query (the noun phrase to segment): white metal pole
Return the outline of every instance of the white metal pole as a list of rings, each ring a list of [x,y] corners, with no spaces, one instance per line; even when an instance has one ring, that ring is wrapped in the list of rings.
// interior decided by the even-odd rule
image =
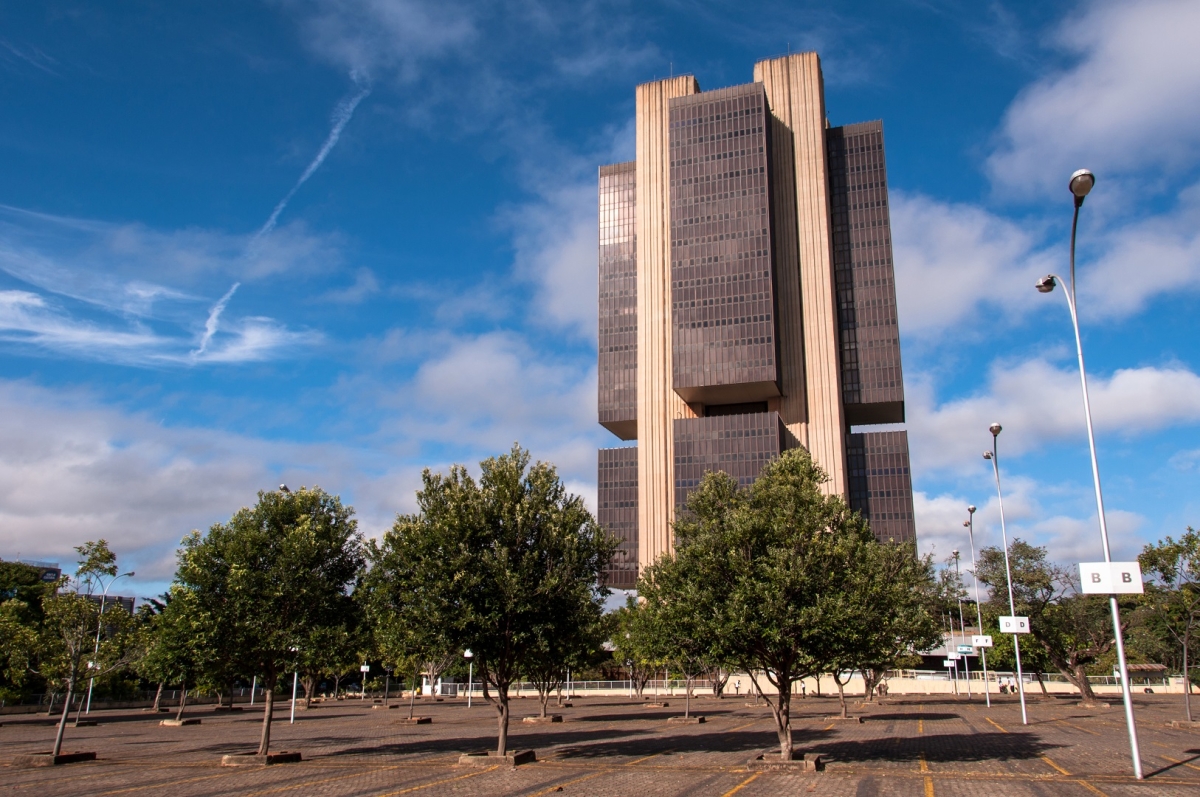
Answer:
[[[255,695],[257,679],[257,676],[254,676],[252,682],[252,687],[251,694],[250,705],[253,706],[255,702]]]
[[[976,572],[975,550],[973,543],[973,515],[976,508],[972,505],[969,509],[969,519],[966,525],[968,526],[972,560],[972,572],[974,583],[976,599],[977,621],[981,635],[983,631],[980,602],[979,584]],[[983,684],[986,704],[990,709],[990,693],[988,681],[986,654],[986,648],[980,648],[983,671]]]
[[[1006,527],[998,463],[998,447],[997,440],[1000,429],[998,424],[994,424],[992,459],[997,490],[1002,532],[1002,539],[1006,572],[1006,580],[1010,605],[1010,613],[1015,617],[1015,605],[1011,580],[1011,573],[1006,535]],[[1028,721],[1021,664],[1019,642],[1019,635],[1013,634],[1014,649],[1017,673],[1017,682],[1020,700],[1023,724],[1027,725]]]
[[[469,663],[469,674],[468,697],[468,708],[470,708],[472,704],[473,682],[473,659]]]
[[[1096,449],[1087,380],[1075,299],[1075,246],[1078,217],[1083,198],[1076,196],[1072,228],[1070,257],[1071,279],[1067,296],[1077,347],[1078,360],[1096,501],[1105,562],[1111,562],[1111,557]],[[1138,737],[1133,708],[1120,617],[1120,613],[1116,595],[1110,595],[1110,606],[1121,677],[1125,714],[1135,777],[1139,780],[1143,778]]]
[[[291,701],[291,709],[290,724],[294,724],[296,701],[298,678],[298,671],[294,671],[292,696]]]
[[[971,700],[970,672],[969,667],[969,656],[965,655],[963,657],[966,680],[967,698]],[[963,644],[966,644],[965,623],[963,617],[961,593],[958,593],[958,605],[960,621],[960,629],[963,639]],[[959,560],[958,551],[954,550],[954,555],[956,570],[956,577],[961,583],[961,575],[959,567]]]

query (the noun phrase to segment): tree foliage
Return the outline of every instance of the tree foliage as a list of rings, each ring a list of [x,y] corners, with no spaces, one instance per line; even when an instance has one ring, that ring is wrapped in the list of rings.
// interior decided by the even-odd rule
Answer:
[[[1200,623],[1200,533],[1189,527],[1177,541],[1169,536],[1155,544],[1147,545],[1139,556],[1140,565],[1149,577],[1143,602],[1144,614],[1151,629],[1173,640],[1180,653],[1179,667],[1185,678],[1184,700],[1185,712],[1188,721],[1192,720],[1191,699],[1191,670],[1195,667],[1193,657],[1197,643],[1197,630]]]
[[[212,638],[222,634],[239,672],[261,676],[266,695],[259,754],[266,754],[269,749],[274,690],[281,676],[297,665],[297,652],[317,628],[339,627],[344,623],[345,597],[363,567],[363,543],[351,508],[343,506],[338,498],[316,487],[288,493],[282,491],[260,492],[255,507],[241,509],[226,523],[213,525],[205,536],[196,531],[183,540],[176,582],[196,597],[197,620]]]

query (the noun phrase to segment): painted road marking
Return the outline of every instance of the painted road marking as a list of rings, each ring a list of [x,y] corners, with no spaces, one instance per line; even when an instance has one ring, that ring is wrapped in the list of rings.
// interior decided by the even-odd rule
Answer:
[[[754,773],[745,780],[740,783],[732,789],[723,794],[722,797],[730,797],[738,792],[759,777],[761,773]]]

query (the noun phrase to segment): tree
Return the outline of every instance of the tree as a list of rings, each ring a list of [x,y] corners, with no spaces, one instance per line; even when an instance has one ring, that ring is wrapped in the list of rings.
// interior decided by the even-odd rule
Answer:
[[[1144,605],[1149,608],[1154,625],[1165,630],[1182,652],[1181,667],[1184,678],[1184,704],[1187,721],[1192,721],[1191,696],[1191,649],[1195,642],[1197,626],[1200,621],[1200,534],[1188,526],[1186,533],[1177,541],[1169,537],[1155,544],[1147,545],[1139,556],[1139,563],[1151,577],[1146,589]]]
[[[180,683],[180,699],[175,719],[182,719],[189,685],[195,687],[206,669],[211,669],[214,650],[219,645],[210,637],[215,629],[206,623],[194,593],[175,584],[164,597],[161,611],[150,616],[148,627],[144,627],[146,640],[142,654],[138,657],[137,670],[140,675],[159,684],[160,691],[163,684]],[[159,708],[157,695],[154,709]]]
[[[687,506],[675,524],[675,552],[664,557],[678,559],[687,587],[681,594],[664,598],[690,601],[698,613],[712,617],[728,654],[750,676],[756,690],[767,700],[775,720],[782,761],[793,758],[790,716],[791,691],[796,680],[829,669],[839,652],[834,643],[837,623],[850,617],[848,595],[856,588],[855,569],[868,545],[878,545],[860,516],[850,511],[840,496],[824,495],[820,486],[828,479],[804,449],[792,449],[765,467],[751,487],[742,490],[730,475],[710,471],[688,499]],[[778,693],[773,700],[763,692],[756,673],[763,673]]]
[[[1078,689],[1085,703],[1095,702],[1095,697],[1087,678],[1087,669],[1115,645],[1108,601],[1101,596],[1079,594],[1073,570],[1048,561],[1046,549],[1015,539],[1009,550],[1016,615],[1029,617],[1030,636],[1041,646],[1050,662]],[[989,612],[993,616],[1007,613],[1009,607],[1003,550],[990,546],[982,551],[977,567],[979,581],[988,586],[991,594]]]
[[[856,563],[854,585],[850,592],[850,613],[845,630],[831,629],[832,635],[852,642],[840,658],[847,668],[861,670],[868,700],[873,699],[876,686],[882,681],[887,671],[918,652],[931,649],[943,640],[938,611],[944,598],[934,576],[932,556],[918,557],[914,544],[864,544],[861,559]],[[842,717],[847,716],[843,683],[837,678]]]
[[[580,593],[580,600],[572,611],[575,621],[573,625],[541,626],[535,643],[530,648],[524,668],[524,674],[538,692],[541,717],[546,718],[550,696],[564,683],[568,669],[590,659],[600,647],[604,640],[605,623],[601,605],[590,599],[590,594]]]
[[[37,636],[36,629],[24,621],[29,607],[25,602],[13,598],[0,603],[0,702],[20,697],[19,689],[27,679],[36,648]]]
[[[363,567],[363,543],[351,508],[343,506],[339,499],[316,487],[287,493],[281,491],[259,492],[256,506],[239,510],[228,523],[213,525],[205,536],[195,531],[182,541],[176,583],[193,593],[202,612],[199,617],[210,639],[221,633],[240,672],[260,674],[266,694],[258,755],[268,754],[275,690],[280,678],[296,664],[296,651],[317,628],[339,627],[343,622],[344,597]]]
[[[650,681],[659,663],[656,659],[653,649],[654,639],[641,631],[644,624],[642,618],[645,613],[644,605],[632,596],[628,596],[625,605],[616,610],[612,641],[614,648],[614,657],[626,668],[632,688],[638,699],[642,699],[646,684]]]
[[[362,646],[362,640],[354,623],[357,614],[354,602],[349,596],[344,596],[343,608],[334,613],[344,619],[341,625],[323,625],[312,628],[298,645],[297,658],[301,684],[304,690],[305,708],[309,708],[318,683],[323,676],[337,677],[342,673],[356,668],[363,658],[358,654]]]
[[[130,664],[134,656],[132,633],[132,617],[118,604],[107,604],[102,616],[100,604],[79,593],[65,593],[48,598],[43,604],[44,618],[38,643],[38,662],[37,673],[62,687],[66,695],[57,729],[52,755],[59,755],[74,693],[82,678],[99,677]],[[99,625],[106,630],[97,647],[95,633]]]
[[[530,464],[530,455],[516,444],[508,454],[481,462],[481,477],[477,483],[462,466],[453,466],[447,476],[424,471],[417,515],[399,518],[392,531],[399,538],[393,544],[407,552],[409,561],[395,571],[406,616],[443,629],[453,650],[472,649],[485,700],[496,708],[498,727],[497,755],[506,755],[509,718],[509,688],[529,664],[540,641],[571,632],[585,603],[601,604],[607,591],[601,584],[601,573],[613,556],[615,541],[598,526],[578,496],[568,494],[551,464]]]

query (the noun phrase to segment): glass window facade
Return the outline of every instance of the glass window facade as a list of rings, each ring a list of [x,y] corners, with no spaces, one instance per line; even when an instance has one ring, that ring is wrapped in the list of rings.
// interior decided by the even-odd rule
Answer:
[[[750,84],[672,99],[669,113],[673,379],[674,390],[688,403],[730,403],[760,400],[779,395],[774,272],[772,259],[766,99],[762,84]]]
[[[907,431],[852,433],[847,438],[847,449],[851,508],[860,512],[869,521],[871,529],[880,542],[910,542],[916,539]]]
[[[637,439],[637,379],[636,182],[635,162],[601,166],[599,177],[599,253],[598,406],[600,423],[623,440]]]
[[[611,449],[601,449],[598,453],[597,523],[619,539],[619,545],[611,566],[605,571],[607,587],[632,590],[636,585],[638,570],[638,464],[636,446]]]
[[[708,471],[723,471],[731,475],[744,487],[752,483],[765,465],[783,452],[798,445],[776,411],[745,414],[712,416],[701,418],[678,419],[673,422],[674,444],[675,501],[677,506],[683,506],[687,498]]]
[[[882,122],[876,121],[829,129],[826,137],[830,179],[830,198],[841,355],[842,387],[847,420],[850,425],[904,422],[904,402],[896,304]]]

